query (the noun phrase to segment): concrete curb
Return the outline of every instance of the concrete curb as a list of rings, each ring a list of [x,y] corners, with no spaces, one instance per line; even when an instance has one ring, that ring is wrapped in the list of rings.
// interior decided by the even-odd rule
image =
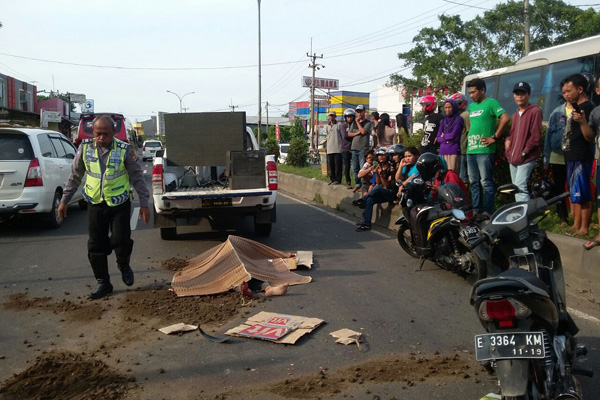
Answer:
[[[560,251],[562,259],[565,277],[569,291],[578,296],[587,299],[596,299],[595,294],[600,294],[600,245],[588,251],[583,248],[584,240],[558,234],[549,233],[550,239],[556,244]],[[359,198],[359,193],[354,193],[343,185],[329,185],[323,181],[305,178],[294,174],[279,172],[279,187],[283,190],[304,199],[317,202],[357,218],[357,221],[362,219],[362,210],[352,205],[352,201]],[[388,229],[396,231],[395,221],[402,214],[399,206],[386,204],[374,205],[372,224]]]

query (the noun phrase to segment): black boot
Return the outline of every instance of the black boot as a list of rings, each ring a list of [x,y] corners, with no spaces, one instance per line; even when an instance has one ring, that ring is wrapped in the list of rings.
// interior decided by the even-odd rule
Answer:
[[[121,271],[122,279],[125,285],[130,286],[134,285],[134,274],[129,264],[130,257],[121,257],[117,256],[117,265],[119,270]]]
[[[113,287],[110,281],[110,277],[108,273],[108,267],[107,256],[104,254],[94,254],[92,253],[87,255],[88,257],[95,277],[99,285],[91,292],[90,297],[92,299],[97,299],[101,298],[105,296],[113,291]]]

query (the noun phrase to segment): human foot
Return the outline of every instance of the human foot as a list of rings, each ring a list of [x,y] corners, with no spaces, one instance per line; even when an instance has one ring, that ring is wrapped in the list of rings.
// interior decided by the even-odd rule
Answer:
[[[586,236],[588,235],[588,231],[586,230],[580,229],[574,234],[577,235]]]
[[[600,236],[599,236],[595,239],[591,239],[586,242],[583,246],[586,250],[590,250],[595,247],[599,245],[600,245]]]
[[[286,283],[286,284],[274,286],[267,286],[264,290],[265,296],[269,297],[270,296],[275,296],[284,295],[287,291],[289,286],[290,285]]]

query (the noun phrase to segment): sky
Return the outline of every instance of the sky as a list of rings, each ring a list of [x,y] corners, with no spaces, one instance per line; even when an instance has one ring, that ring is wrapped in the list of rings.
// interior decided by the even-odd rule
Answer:
[[[96,112],[120,112],[135,122],[148,119],[159,111],[179,112],[180,96],[187,112],[231,111],[231,105],[253,117],[258,114],[258,0],[104,0],[89,2],[66,0],[3,0],[0,18],[0,73],[34,84],[42,91],[81,93],[94,100]],[[301,78],[312,74],[307,53],[321,55],[317,62],[325,67],[316,72],[316,77],[338,79],[342,90],[374,93],[380,85],[385,84],[389,74],[404,69],[397,53],[411,50],[413,37],[425,26],[437,27],[439,14],[459,14],[468,21],[501,1],[495,0],[431,0],[424,2],[405,0],[328,0],[261,0],[260,11],[263,119],[266,115],[264,102],[269,102],[269,116],[279,116],[288,111],[288,102],[308,100],[308,89],[301,86]],[[566,1],[570,4],[590,4],[589,0]]]

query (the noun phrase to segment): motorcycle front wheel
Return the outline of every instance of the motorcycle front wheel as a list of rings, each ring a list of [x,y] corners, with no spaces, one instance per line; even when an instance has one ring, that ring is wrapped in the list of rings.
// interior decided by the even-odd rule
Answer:
[[[419,258],[422,256],[415,251],[412,239],[410,228],[406,226],[400,225],[398,232],[397,237],[398,242],[402,249],[409,255],[415,258]]]

